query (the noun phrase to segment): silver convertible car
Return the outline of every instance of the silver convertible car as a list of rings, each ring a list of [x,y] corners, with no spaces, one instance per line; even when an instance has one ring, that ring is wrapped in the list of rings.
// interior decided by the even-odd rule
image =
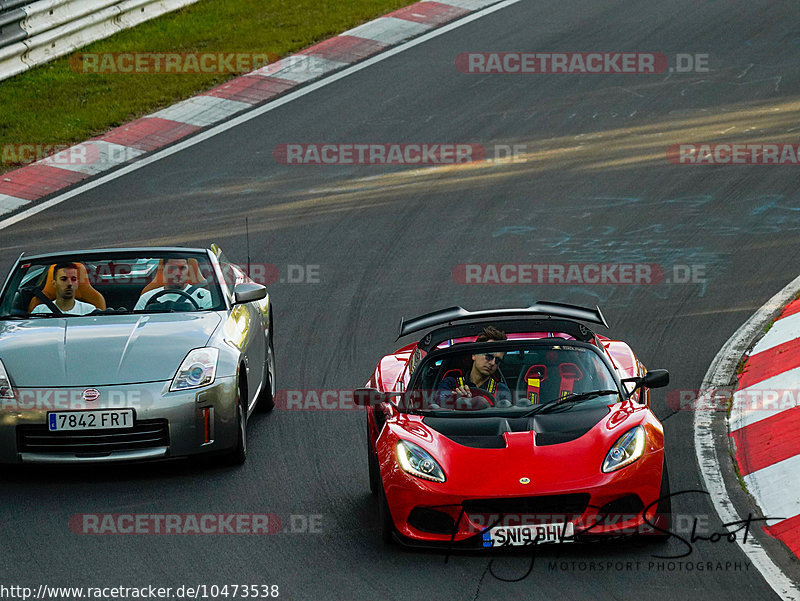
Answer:
[[[247,452],[246,423],[254,409],[272,410],[275,390],[275,357],[273,345],[273,310],[265,287],[252,281],[243,269],[227,260],[215,245],[211,250],[182,248],[137,248],[93,250],[29,256],[21,255],[9,274],[0,294],[0,463],[39,462],[96,462],[155,459],[217,452],[236,465],[245,461]]]

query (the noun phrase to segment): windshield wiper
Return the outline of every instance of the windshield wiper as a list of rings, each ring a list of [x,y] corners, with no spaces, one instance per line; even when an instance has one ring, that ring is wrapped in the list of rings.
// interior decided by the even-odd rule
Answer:
[[[563,397],[554,399],[536,407],[525,413],[522,417],[529,417],[541,413],[546,413],[551,409],[565,403],[573,403],[580,402],[600,396],[610,395],[612,394],[619,395],[619,391],[608,389],[606,390],[599,390],[580,393],[576,393]]]

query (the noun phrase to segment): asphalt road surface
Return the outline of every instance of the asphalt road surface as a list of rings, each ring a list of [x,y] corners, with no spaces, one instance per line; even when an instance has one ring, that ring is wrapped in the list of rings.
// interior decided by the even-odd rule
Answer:
[[[789,2],[524,1],[442,35],[168,158],[100,186],[0,232],[0,268],[6,271],[20,251],[139,245],[220,245],[232,259],[245,262],[244,218],[248,216],[252,261],[277,265],[284,281],[273,284],[279,389],[347,389],[363,385],[380,356],[394,349],[398,319],[457,304],[470,309],[524,305],[539,299],[602,306],[614,335],[629,342],[646,366],[671,370],[671,390],[696,389],[716,352],[743,320],[799,273],[800,193],[796,168],[785,166],[702,166],[670,164],[665,155],[670,143],[748,141],[794,142],[800,126],[800,4]],[[526,555],[440,554],[383,547],[377,536],[376,502],[368,491],[363,415],[355,411],[277,411],[250,420],[248,462],[240,469],[183,461],[148,465],[3,468],[0,514],[0,579],[9,583],[77,586],[239,584],[279,584],[280,598],[296,600],[547,599],[773,599],[776,595],[735,544],[699,542],[679,566],[651,556],[684,552],[677,540],[657,548],[622,544],[543,548],[532,565]],[[454,67],[457,54],[474,51],[634,51],[661,52],[674,64],[676,54],[708,54],[708,72],[646,74],[466,74]],[[281,165],[272,157],[276,144],[303,143],[477,143],[494,152],[494,145],[525,145],[517,161],[443,167]],[[289,530],[271,536],[96,536],[76,534],[67,526],[71,515],[85,513],[204,513],[277,513]],[[652,284],[463,285],[452,277],[457,264],[649,263],[664,267],[665,280]],[[664,420],[673,490],[700,488],[689,412],[672,413],[663,390],[654,393],[655,412]],[[711,531],[720,524],[706,496],[694,494],[678,497],[673,508],[682,519],[705,518]],[[318,281],[288,282],[299,270],[318,269]],[[302,534],[304,520],[312,520],[320,532]]]

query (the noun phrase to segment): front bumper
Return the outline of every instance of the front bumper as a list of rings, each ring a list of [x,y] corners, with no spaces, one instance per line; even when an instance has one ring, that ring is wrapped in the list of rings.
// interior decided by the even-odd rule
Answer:
[[[147,460],[226,451],[236,444],[237,429],[236,416],[236,377],[216,378],[211,385],[199,389],[169,392],[170,381],[114,386],[98,386],[99,398],[91,402],[81,400],[85,388],[15,389],[15,399],[3,399],[0,408],[0,463],[73,463]],[[47,416],[49,412],[99,410],[104,409],[133,409],[134,427],[125,429],[85,430],[49,432]]]
[[[396,538],[402,543],[412,546],[476,549],[488,547],[485,534],[492,528],[498,526],[542,525],[572,522],[575,535],[560,542],[618,536],[659,534],[668,524],[669,518],[659,512],[663,451],[647,454],[634,464],[616,472],[600,475],[596,482],[577,487],[533,490],[526,496],[482,493],[478,496],[448,490],[447,484],[427,482],[394,469],[388,482],[384,481],[387,501],[396,529]]]

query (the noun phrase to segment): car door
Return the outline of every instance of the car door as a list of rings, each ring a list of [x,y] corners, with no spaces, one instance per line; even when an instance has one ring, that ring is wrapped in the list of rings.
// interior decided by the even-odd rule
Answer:
[[[266,378],[267,339],[265,334],[268,302],[266,298],[262,300],[233,306],[226,327],[226,333],[243,354],[246,366],[248,394],[250,404],[254,401],[256,393]],[[219,261],[228,289],[232,292],[236,284],[252,281],[241,268],[220,256]]]

